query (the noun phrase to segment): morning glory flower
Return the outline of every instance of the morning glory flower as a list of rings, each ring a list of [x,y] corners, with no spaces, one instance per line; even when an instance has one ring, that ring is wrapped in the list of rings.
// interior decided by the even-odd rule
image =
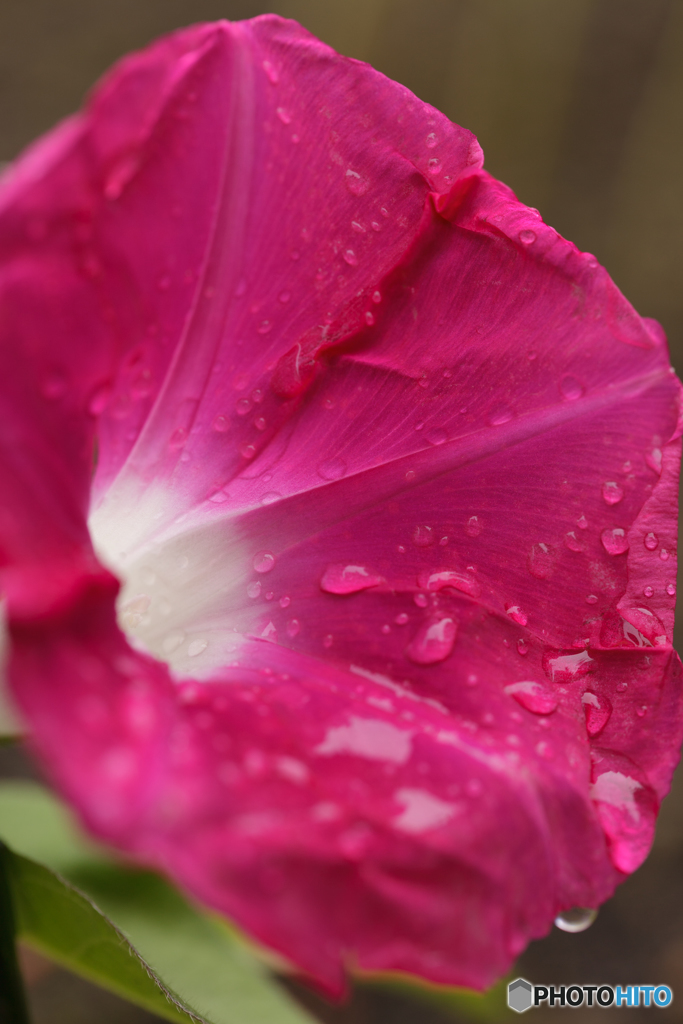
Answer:
[[[485,171],[475,137],[366,65],[340,57],[293,23],[269,15],[252,21],[194,26],[118,63],[79,112],[29,149],[0,183],[0,585],[6,605],[9,684],[46,772],[95,836],[168,874],[203,903],[229,916],[333,993],[342,991],[346,969],[405,971],[441,983],[485,987],[565,909],[598,906],[647,854],[682,739],[680,663],[671,646],[674,608],[680,393],[659,325],[639,317],[592,256],[581,253]]]

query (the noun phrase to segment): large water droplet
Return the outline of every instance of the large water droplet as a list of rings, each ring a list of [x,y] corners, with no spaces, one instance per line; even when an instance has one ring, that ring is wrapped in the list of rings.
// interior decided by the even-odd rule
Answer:
[[[517,605],[506,603],[505,608],[506,612],[511,619],[519,624],[519,625],[526,626],[528,621],[528,615]]]
[[[602,544],[609,555],[616,556],[625,553],[629,548],[629,542],[624,529],[620,528],[608,529],[602,531],[601,538]]]
[[[271,571],[275,564],[275,557],[272,552],[264,550],[265,551],[260,551],[254,556],[253,563],[253,567],[256,572],[263,574]]]
[[[363,566],[357,565],[331,564],[327,567],[320,581],[320,588],[327,593],[344,595],[356,593],[375,586],[381,583],[383,579]]]
[[[584,389],[580,381],[572,375],[566,375],[560,380],[559,389],[562,397],[568,401],[574,401],[578,399],[583,395]]]
[[[478,597],[481,592],[481,588],[477,580],[471,575],[448,569],[439,569],[434,571],[426,570],[418,575],[418,584],[422,589],[433,592],[438,591],[445,587],[452,587],[473,597]]]
[[[556,710],[558,701],[554,694],[541,684],[533,681],[521,681],[504,687],[504,692],[510,695],[523,707],[534,714],[543,715],[549,714]]]
[[[610,718],[612,711],[611,704],[607,698],[598,695],[590,691],[586,691],[582,697],[582,701],[584,708],[587,732],[591,736],[596,736],[603,730]]]
[[[359,196],[365,195],[370,186],[368,181],[358,173],[349,168],[346,172],[345,177],[346,187],[352,195]]]
[[[519,240],[525,245],[530,245],[535,242],[537,237],[535,232],[529,229],[525,229],[519,232]]]
[[[320,463],[317,468],[317,472],[323,479],[331,481],[342,478],[347,473],[347,465],[341,458],[331,458]]]
[[[589,908],[578,907],[564,911],[556,917],[554,923],[557,928],[566,932],[573,933],[577,933],[585,931],[592,925],[596,918],[598,913],[597,909]]]
[[[543,657],[543,666],[544,670],[552,682],[569,682],[592,671],[596,664],[587,651],[582,651],[575,654],[563,654],[552,652],[546,652]]]
[[[412,539],[414,544],[419,547],[427,547],[433,545],[436,539],[434,531],[430,526],[418,525],[413,532]]]
[[[445,660],[451,653],[455,642],[457,631],[457,625],[451,617],[441,617],[427,621],[422,625],[413,639],[406,649],[407,656],[417,664],[426,665],[434,664]]]
[[[624,495],[623,489],[614,481],[608,481],[603,484],[602,489],[602,496],[605,502],[609,505],[614,505],[618,503],[623,499]]]

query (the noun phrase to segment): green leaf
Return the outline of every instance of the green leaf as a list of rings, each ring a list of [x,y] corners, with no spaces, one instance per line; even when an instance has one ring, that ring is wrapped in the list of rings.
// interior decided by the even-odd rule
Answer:
[[[51,958],[164,1018],[177,1024],[201,1020],[172,994],[154,974],[122,934],[89,899],[57,874],[29,859],[9,851],[9,874],[18,933],[20,937]]]
[[[452,988],[434,985],[407,977],[385,975],[364,978],[362,984],[377,988],[386,988],[398,993],[404,993],[414,999],[429,1003],[445,1012],[450,1013],[459,1021],[471,1021],[475,1024],[495,1024],[509,1014],[506,998],[508,977],[501,981],[486,992],[482,993],[463,988]]]
[[[44,788],[33,783],[12,781],[0,785],[0,835],[16,852],[41,863],[64,877],[60,883],[78,887],[80,899],[93,900],[107,926],[118,929],[156,978],[166,1011],[154,1010],[172,1020],[186,1020],[193,1013],[210,1024],[312,1024],[312,1019],[269,975],[261,961],[219,920],[192,905],[164,879],[153,873],[116,864],[109,855],[82,836],[64,806]],[[151,1008],[135,987],[122,989],[129,984],[111,957],[111,975],[99,975],[95,980],[138,1004]],[[41,927],[51,930],[52,949],[37,935],[26,933],[26,938],[49,955],[65,963],[66,951],[59,948],[60,918],[52,926],[46,919]],[[166,1001],[165,989],[171,990],[187,1009],[184,1017]],[[89,964],[76,957],[67,966],[93,979]],[[88,931],[81,933],[81,947],[88,949]],[[110,959],[104,956],[98,962],[105,971]],[[60,913],[68,911],[69,901],[61,902]]]

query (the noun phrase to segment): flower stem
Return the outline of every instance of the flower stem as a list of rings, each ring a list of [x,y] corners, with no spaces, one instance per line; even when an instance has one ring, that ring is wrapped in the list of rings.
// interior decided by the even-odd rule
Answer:
[[[16,930],[10,883],[10,863],[11,853],[0,840],[0,1024],[30,1024],[30,1020],[23,982],[19,968],[16,950]]]

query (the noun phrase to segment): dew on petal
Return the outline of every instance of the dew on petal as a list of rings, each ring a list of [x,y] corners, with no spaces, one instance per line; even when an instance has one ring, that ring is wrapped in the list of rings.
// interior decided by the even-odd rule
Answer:
[[[646,549],[652,551],[656,549],[658,545],[658,537],[654,532],[650,532],[645,535],[643,543]]]
[[[624,529],[620,528],[608,529],[602,530],[601,539],[604,548],[609,555],[616,556],[625,553],[629,548],[629,542]]]
[[[511,619],[520,625],[526,626],[528,621],[528,616],[519,605],[506,603],[505,608],[506,612]]]
[[[358,262],[358,259],[355,253],[352,249],[347,249],[342,254],[344,261],[350,266],[357,266]]]
[[[662,452],[660,448],[653,448],[651,452],[647,453],[645,459],[647,464],[653,471],[659,475],[662,471]]]
[[[663,561],[667,561],[669,558],[669,553],[667,549],[662,548],[660,552],[660,559]]]
[[[291,115],[286,109],[282,107],[276,108],[276,113],[280,121],[285,125],[289,125],[292,119]]]
[[[396,616],[394,620],[397,625],[403,625],[407,624],[409,620],[409,616],[405,613],[401,613]]]
[[[351,564],[347,565],[341,564],[331,564],[326,568],[320,581],[320,588],[327,593],[343,595],[356,593],[375,586],[383,582],[382,577],[370,571],[364,566]]]
[[[266,550],[258,552],[254,557],[253,562],[253,567],[256,572],[263,574],[271,571],[275,564],[275,557],[273,553]]]
[[[479,536],[482,530],[482,524],[480,520],[477,516],[471,516],[465,525],[465,533],[472,538]]]
[[[276,503],[277,501],[281,500],[282,496],[281,492],[271,491],[263,494],[260,500],[261,505],[266,506]]]
[[[447,439],[447,434],[445,430],[441,428],[433,428],[428,430],[425,436],[428,442],[434,446],[438,446],[444,443]]]
[[[377,291],[374,291],[372,295],[372,299],[373,303],[378,304],[382,301],[382,297],[380,291],[376,290]]]
[[[253,599],[258,598],[261,592],[261,585],[260,581],[255,581],[250,583],[247,587],[247,595]]]
[[[439,569],[434,571],[426,570],[418,575],[418,584],[421,589],[433,592],[438,591],[445,587],[452,587],[473,597],[478,597],[481,592],[481,588],[477,580],[471,575],[447,569]]]
[[[366,325],[371,326],[375,324],[375,318],[371,311],[366,311],[365,316]]]
[[[425,145],[429,148],[434,148],[438,143],[438,137],[433,131],[426,136]]]
[[[648,585],[643,588],[643,593],[646,598],[650,598],[654,595],[654,590],[652,586]]]
[[[513,419],[513,412],[507,407],[498,407],[491,412],[488,422],[492,426],[497,426],[504,425]]]
[[[240,398],[236,403],[235,408],[238,415],[241,416],[248,414],[252,407],[252,404],[250,400],[246,398]]]
[[[291,604],[291,599],[289,595],[284,595],[279,599],[279,604],[282,609],[286,608]]]
[[[576,532],[572,530],[566,533],[564,539],[564,544],[569,550],[577,553],[585,551],[583,543],[577,536]]]
[[[419,592],[414,595],[413,600],[417,607],[424,608],[428,606],[429,602],[427,595],[423,593]]]
[[[565,375],[561,380],[559,386],[560,393],[565,400],[570,401],[574,401],[582,397],[584,392],[584,388],[580,381],[575,377],[570,375]]]
[[[623,489],[614,481],[608,481],[603,484],[602,489],[602,496],[604,501],[609,505],[614,505],[618,503],[623,499],[624,495]]]
[[[432,619],[422,625],[406,649],[406,655],[417,664],[426,665],[436,664],[446,659],[452,652],[457,632],[457,626],[453,618],[445,616],[444,617]]]
[[[518,639],[516,644],[518,652],[521,656],[526,656],[529,650],[529,646],[526,641],[522,638]]]
[[[580,529],[585,530],[588,528],[588,522],[585,515],[581,515],[577,521],[577,525]]]
[[[554,922],[556,927],[563,931],[571,933],[579,933],[588,929],[596,919],[598,910],[590,908],[577,907],[564,911],[557,916]]]
[[[558,701],[554,694],[543,685],[533,681],[522,681],[504,686],[504,692],[510,695],[525,709],[535,714],[542,715],[551,714],[558,707]]]
[[[349,168],[346,172],[345,177],[345,183],[348,190],[353,196],[362,196],[366,194],[370,186],[369,182],[357,172]]]
[[[299,634],[300,630],[300,623],[298,620],[293,618],[288,621],[286,629],[289,637],[293,638]]]
[[[556,560],[556,555],[552,547],[544,543],[537,543],[532,546],[528,559],[527,566],[531,575],[538,579],[546,579],[552,575],[554,571]]]
[[[218,433],[226,433],[230,428],[230,423],[228,418],[224,415],[219,414],[214,419],[212,423],[212,429]]]
[[[666,587],[666,591],[669,596],[675,596],[676,592],[676,587],[673,583],[669,583]]]
[[[240,453],[244,458],[249,459],[253,458],[256,453],[256,449],[254,445],[250,444],[245,444],[240,447]]]
[[[529,229],[525,229],[519,232],[519,239],[522,244],[526,245],[530,245],[535,242],[537,237],[535,232]]]
[[[341,458],[331,458],[320,463],[317,468],[318,474],[324,479],[330,481],[341,479],[347,473],[347,464]]]
[[[575,654],[564,654],[552,652],[546,652],[543,657],[543,666],[544,670],[552,682],[571,682],[578,678],[587,674],[595,668],[596,662],[585,650]]]
[[[196,657],[204,652],[208,646],[208,641],[205,639],[196,639],[189,644],[187,651],[189,657]]]
[[[413,532],[412,539],[414,544],[419,547],[427,547],[433,545],[436,539],[434,531],[430,526],[418,525]]]
[[[590,691],[586,691],[582,697],[582,702],[585,714],[587,732],[591,737],[599,734],[604,728],[609,720],[612,712],[612,708],[610,703],[604,696],[600,696]]]
[[[598,599],[597,595],[592,594],[588,594],[586,598],[586,603],[590,604],[588,605],[593,605],[597,603]]]

